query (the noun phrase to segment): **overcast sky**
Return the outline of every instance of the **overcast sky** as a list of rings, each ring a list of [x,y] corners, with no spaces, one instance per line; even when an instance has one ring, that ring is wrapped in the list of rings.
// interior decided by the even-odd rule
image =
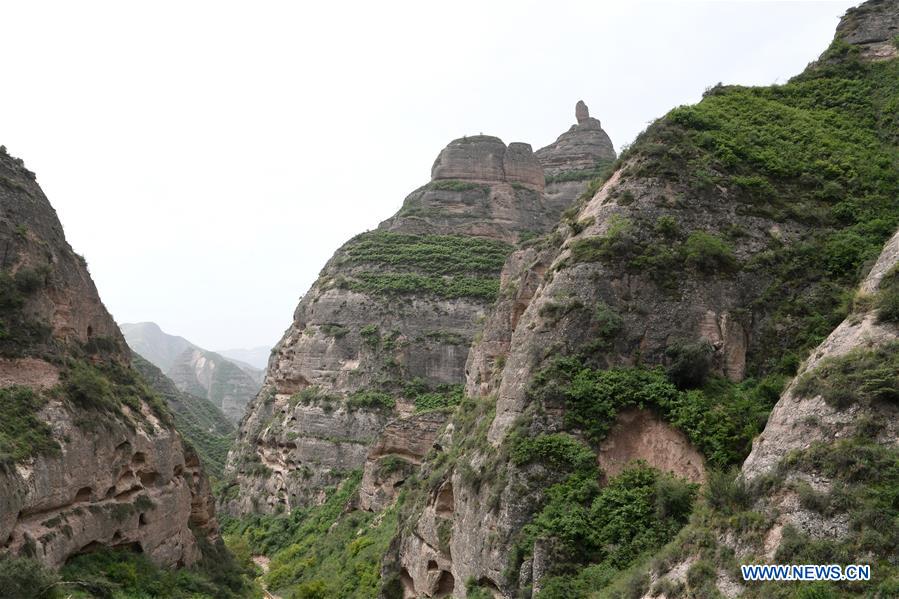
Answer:
[[[3,2],[0,35],[4,55],[0,91],[0,140],[33,171],[61,217],[70,244],[85,257],[103,300],[118,322],[151,321],[210,350],[274,344],[289,324],[296,304],[333,251],[352,235],[374,227],[397,210],[408,193],[428,181],[432,160],[450,139],[482,132],[543,147],[574,123],[574,102],[583,98],[620,150],[652,120],[679,104],[698,102],[704,89],[717,83],[756,85],[787,81],[826,47],[844,10],[858,2],[601,2],[597,1],[309,2],[82,2]]]

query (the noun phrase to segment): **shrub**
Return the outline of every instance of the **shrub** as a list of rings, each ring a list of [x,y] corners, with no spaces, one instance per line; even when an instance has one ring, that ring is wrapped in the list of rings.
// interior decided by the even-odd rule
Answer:
[[[899,402],[899,343],[895,341],[872,349],[858,348],[842,356],[825,359],[812,370],[804,374],[799,380],[796,386],[796,393],[801,396],[811,397],[819,394],[830,404],[843,408],[852,404],[879,401]]]
[[[396,406],[396,402],[394,398],[388,394],[383,392],[370,390],[362,390],[354,393],[347,398],[346,404],[349,409],[358,409],[363,408],[391,410]]]
[[[879,289],[876,295],[875,306],[878,311],[878,320],[882,322],[899,322],[899,264],[889,270],[880,281]]]
[[[725,241],[716,235],[700,231],[694,231],[689,236],[684,244],[682,251],[686,264],[706,274],[727,273],[737,270],[738,265],[732,249]]]
[[[369,324],[364,326],[360,330],[360,334],[365,344],[374,349],[378,348],[381,342],[379,328],[376,324]]]
[[[20,599],[53,599],[59,596],[51,585],[57,581],[57,577],[36,560],[29,558],[19,558],[6,555],[0,555],[0,587],[5,596]]]
[[[667,370],[668,377],[681,389],[685,389],[701,387],[705,383],[712,365],[712,359],[715,349],[706,341],[698,342],[678,342],[666,349],[666,356],[671,360]]]
[[[564,433],[539,435],[535,437],[514,436],[511,442],[511,459],[513,463],[519,466],[536,462],[544,465],[555,471],[578,472],[596,472],[596,457],[592,450],[570,435]]]
[[[37,454],[58,452],[59,447],[48,424],[37,417],[43,401],[30,387],[12,386],[0,389],[0,463],[9,460],[15,462]]]

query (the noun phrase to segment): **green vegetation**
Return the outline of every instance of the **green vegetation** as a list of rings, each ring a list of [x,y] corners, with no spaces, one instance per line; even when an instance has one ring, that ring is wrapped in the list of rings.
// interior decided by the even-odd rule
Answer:
[[[350,331],[345,327],[336,323],[326,323],[319,326],[321,332],[327,336],[339,339],[345,336]]]
[[[43,399],[29,387],[13,386],[0,389],[0,465],[11,461],[15,462],[35,455],[59,452],[59,446],[52,434],[52,428],[36,416],[43,404]]]
[[[889,270],[880,281],[879,287],[874,304],[878,311],[878,320],[881,322],[891,322],[895,323],[899,322],[899,264]]]
[[[674,476],[662,473],[639,462],[633,464],[600,488],[594,459],[584,459],[568,470],[572,473],[561,483],[551,486],[546,493],[546,502],[533,521],[523,528],[510,571],[514,571],[521,559],[532,551],[534,542],[540,540],[552,556],[552,566],[539,597],[552,599],[584,596],[606,585],[614,575],[628,567],[644,553],[659,549],[674,537],[687,522],[696,492],[696,486]],[[578,455],[579,451],[569,447],[564,453]],[[584,458],[593,452],[583,446]],[[561,467],[562,463],[550,461],[552,467]]]
[[[495,300],[499,293],[499,279],[468,277],[432,277],[408,273],[360,273],[356,278],[345,281],[343,285],[350,290],[375,295],[400,295],[423,294],[432,295],[446,299],[471,298],[490,301]]]
[[[679,107],[650,127],[629,151],[627,157],[646,156],[635,175],[661,176],[685,184],[699,200],[714,197],[716,185],[729,189],[740,203],[738,211],[782,222],[797,222],[810,227],[802,237],[788,244],[772,239],[768,250],[757,254],[743,268],[764,275],[766,288],[753,300],[752,311],[768,314],[759,343],[762,350],[751,356],[750,371],[788,370],[802,354],[819,343],[846,316],[848,300],[864,270],[899,224],[899,172],[896,147],[899,129],[899,61],[860,62],[857,49],[836,41],[825,60],[784,85],[760,88],[714,87],[698,105]],[[896,295],[886,293],[883,298],[887,320]]]
[[[570,170],[551,176],[547,175],[544,183],[548,185],[552,183],[572,181],[585,181],[594,179],[598,177],[604,177],[610,174],[612,164],[616,161],[613,160],[599,160],[593,169]]]
[[[137,354],[132,354],[132,365],[155,392],[160,395],[174,415],[175,426],[185,439],[197,452],[208,474],[214,479],[221,479],[228,452],[235,436],[235,427],[224,415],[221,410],[204,397],[199,397],[180,391],[159,369]]]
[[[842,356],[825,359],[813,369],[802,376],[796,387],[796,394],[809,397],[820,395],[830,404],[842,408],[856,404],[878,401],[887,401],[899,404],[899,342],[895,341],[872,349],[858,348]]]
[[[50,338],[50,329],[46,324],[38,322],[27,316],[23,311],[26,299],[45,285],[50,275],[49,267],[36,269],[21,269],[14,275],[4,271],[0,273],[0,356],[9,357],[17,357],[36,350],[48,342]]]
[[[345,512],[345,507],[358,488],[362,473],[357,471],[348,476],[338,489],[334,490],[322,505],[294,512],[287,516],[253,516],[240,521],[226,521],[225,526],[229,545],[244,543],[253,552],[272,556],[270,570],[264,579],[269,588],[285,597],[300,597],[330,599],[368,598],[377,596],[380,585],[380,561],[396,531],[397,523],[396,508],[392,508],[380,516],[360,511]]]
[[[0,586],[5,596],[26,599],[236,599],[260,597],[248,581],[249,563],[237,563],[221,545],[214,546],[201,540],[204,558],[197,567],[172,570],[156,567],[142,554],[105,549],[76,556],[69,560],[59,573],[52,572],[33,559],[0,556]]]
[[[676,284],[675,274],[690,269],[703,275],[729,275],[739,270],[739,264],[730,245],[715,234],[695,230],[684,239],[672,217],[660,217],[662,224],[656,228],[664,239],[660,240],[641,238],[632,220],[617,215],[610,218],[610,224],[603,235],[577,239],[571,245],[571,259],[575,262],[602,262],[621,266],[632,272],[645,272],[660,286],[669,287]]]
[[[416,412],[422,412],[439,409],[444,409],[460,405],[464,396],[464,385],[440,384],[434,385],[423,379],[417,378],[405,383],[403,390],[403,396],[414,403]]]
[[[586,366],[578,358],[563,358],[557,360],[536,375],[529,396],[545,406],[565,407],[565,424],[570,430],[579,431],[596,444],[605,437],[620,410],[632,407],[657,410],[663,418],[684,432],[713,465],[725,466],[738,463],[748,454],[752,439],[762,430],[769,411],[777,399],[784,382],[780,377],[773,377],[761,381],[749,380],[737,384],[718,378],[707,381],[703,388],[686,391],[680,390],[661,369],[630,368],[599,370]]]
[[[430,183],[429,188],[433,190],[452,191],[462,192],[465,191],[477,190],[482,191],[487,189],[486,185],[457,180],[438,180]]]
[[[354,393],[348,396],[346,403],[348,409],[352,410],[362,408],[392,410],[396,405],[396,400],[390,395],[383,392],[371,390],[362,390]]]
[[[364,268],[338,281],[338,285],[360,292],[381,295],[427,294],[449,299],[467,297],[488,300],[496,299],[499,289],[498,275],[512,246],[499,241],[460,235],[411,235],[376,231],[357,236],[343,248],[340,263]]]
[[[130,366],[113,361],[96,364],[87,361],[71,360],[68,367],[62,374],[62,387],[66,397],[80,408],[108,414],[120,414],[123,405],[131,409],[134,416],[139,418],[141,404],[146,403],[160,420],[169,425],[173,424],[172,415],[165,403]]]

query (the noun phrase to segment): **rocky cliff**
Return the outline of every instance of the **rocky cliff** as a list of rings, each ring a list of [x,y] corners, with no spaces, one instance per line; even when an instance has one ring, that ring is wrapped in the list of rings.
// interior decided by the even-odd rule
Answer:
[[[169,566],[192,564],[200,558],[199,542],[217,538],[218,531],[208,483],[196,454],[183,443],[166,408],[129,366],[129,355],[121,334],[100,300],[83,261],[66,242],[57,216],[29,170],[3,148],[0,154],[0,366],[0,550],[6,554],[32,556],[55,568],[74,555],[101,547],[123,547],[141,552],[157,564]]]
[[[496,137],[480,136],[457,139],[440,152],[432,167],[431,182],[408,195],[400,211],[373,231],[358,236],[340,248],[297,308],[292,326],[274,350],[264,386],[241,426],[238,443],[228,462],[240,489],[233,488],[227,504],[232,512],[275,511],[323,501],[323,491],[341,480],[346,471],[364,466],[372,444],[391,419],[459,403],[469,349],[500,290],[500,270],[516,242],[546,232],[558,219],[562,206],[548,206],[544,200],[544,171],[528,144],[505,144]]]
[[[599,120],[589,116],[589,109],[583,101],[578,101],[575,111],[577,123],[564,133],[553,143],[535,152],[537,158],[545,172],[545,202],[560,212],[566,208],[585,191],[588,183],[599,175],[615,161],[616,155],[610,138],[602,128]]]
[[[838,456],[813,441],[844,439],[867,422],[886,446],[897,442],[889,399],[897,382],[891,344],[895,323],[878,324],[875,312],[856,311],[845,324],[847,300],[897,224],[897,68],[888,31],[897,9],[896,2],[871,2],[847,14],[830,49],[809,69],[786,85],[772,88],[713,87],[699,105],[676,108],[649,128],[551,236],[511,256],[504,268],[500,296],[469,356],[466,391],[478,399],[453,417],[418,471],[426,486],[406,496],[400,534],[385,571],[397,574],[391,592],[407,597],[493,595],[583,596],[601,588],[673,597],[688,590],[704,597],[708,555],[693,556],[697,569],[687,562],[670,582],[624,575],[638,554],[660,550],[687,520],[683,511],[668,505],[665,517],[636,501],[637,494],[667,502],[658,482],[671,475],[687,484],[704,481],[709,468],[723,469],[743,461],[786,379],[795,375],[743,469],[748,478],[812,446],[804,467],[818,470],[803,488],[807,501],[845,483],[834,461]],[[814,383],[807,372],[836,345],[863,345],[866,373],[852,380],[870,387],[868,407],[825,408],[828,383]],[[851,518],[813,519],[796,512],[796,494],[776,499],[755,518],[783,517],[772,529],[792,540],[823,534],[852,543]],[[741,591],[732,572],[710,568],[718,590],[729,596]],[[856,404],[845,382],[832,401]],[[622,493],[631,497],[627,517],[615,515]],[[893,536],[877,544],[879,556],[895,551]],[[833,378],[839,379],[847,365],[832,362]],[[775,531],[769,539],[770,557],[781,542]],[[809,389],[796,406],[795,385]],[[796,374],[797,363],[812,351],[813,358]],[[891,567],[882,571],[878,583],[891,580]],[[882,257],[871,272],[889,271]],[[604,482],[597,487],[584,482],[586,475]],[[550,168],[546,152],[537,155]],[[824,533],[812,533],[824,521]]]

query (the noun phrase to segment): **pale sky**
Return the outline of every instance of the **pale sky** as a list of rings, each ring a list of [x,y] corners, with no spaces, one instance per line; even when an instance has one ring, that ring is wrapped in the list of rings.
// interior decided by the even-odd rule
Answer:
[[[457,136],[484,133],[542,148],[574,123],[574,102],[583,98],[620,150],[650,122],[675,106],[698,101],[704,89],[717,83],[763,85],[786,81],[826,48],[842,13],[858,2],[668,2],[600,1],[307,2],[111,2],[3,1],[0,25],[3,61],[0,95],[0,143],[32,169],[60,216],[71,246],[85,257],[105,304],[118,322],[151,321],[210,350],[273,344],[290,324],[295,305],[335,249],[354,234],[370,229],[399,209],[406,194],[428,181],[431,164],[442,147]]]

